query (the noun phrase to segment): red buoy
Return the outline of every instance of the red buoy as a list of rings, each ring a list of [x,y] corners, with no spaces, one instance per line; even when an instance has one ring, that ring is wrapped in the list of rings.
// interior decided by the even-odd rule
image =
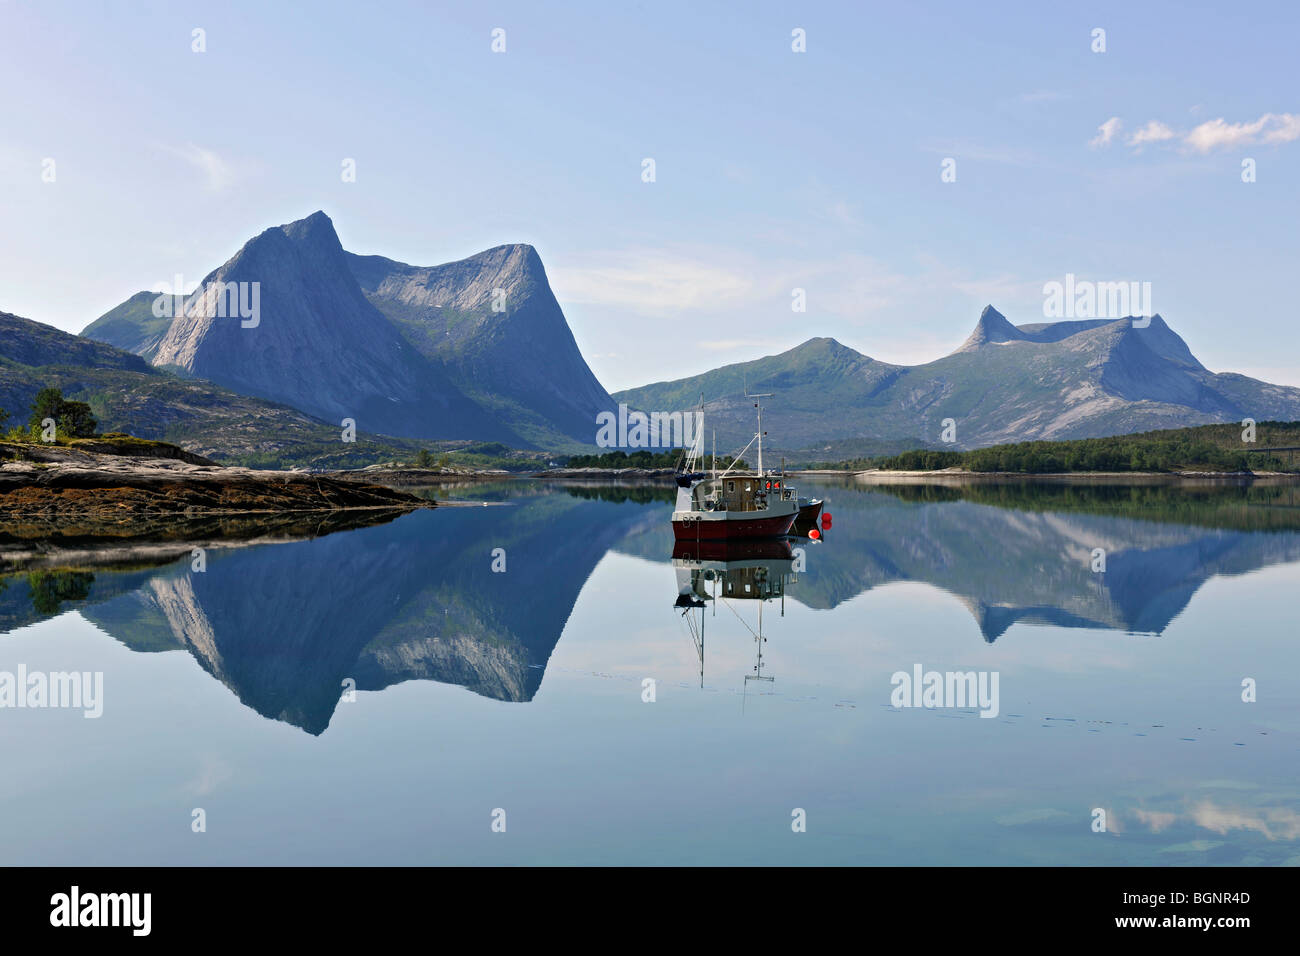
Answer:
[[[820,532],[815,528],[808,531],[808,537],[813,540],[817,540],[820,536]]]
[[[821,517],[821,522],[824,526],[829,527],[832,522],[832,515],[828,512],[824,512]]]

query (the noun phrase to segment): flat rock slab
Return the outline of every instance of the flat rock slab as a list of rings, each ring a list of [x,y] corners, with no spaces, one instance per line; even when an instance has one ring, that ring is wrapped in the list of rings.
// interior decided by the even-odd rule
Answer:
[[[66,447],[24,447],[15,452],[14,444],[4,444],[0,453],[19,454],[24,458],[0,463],[0,520],[39,517],[53,521],[76,520],[89,516],[112,521],[125,517],[163,514],[198,515],[316,512],[356,509],[409,510],[434,507],[434,502],[376,484],[300,472],[278,472],[205,464],[174,458],[148,458],[88,451]]]

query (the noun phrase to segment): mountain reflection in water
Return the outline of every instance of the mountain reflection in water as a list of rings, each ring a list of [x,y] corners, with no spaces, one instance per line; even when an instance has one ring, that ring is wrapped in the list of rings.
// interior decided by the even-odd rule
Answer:
[[[716,601],[758,612],[768,601],[832,610],[865,592],[895,582],[922,582],[957,596],[974,618],[970,636],[993,642],[1018,623],[1160,635],[1206,581],[1217,575],[1243,575],[1271,565],[1300,561],[1300,507],[1294,487],[1088,487],[1017,484],[956,489],[930,486],[867,490],[847,484],[818,486],[836,517],[822,541],[764,542],[715,552],[675,547],[669,521],[671,488],[593,484],[564,487],[509,481],[489,489],[506,506],[418,511],[381,524],[304,539],[211,548],[204,573],[191,572],[188,550],[105,569],[83,555],[74,566],[32,568],[0,576],[0,629],[3,633],[72,610],[138,652],[189,651],[203,668],[258,713],[319,735],[327,728],[349,678],[359,690],[379,690],[410,679],[455,684],[497,701],[530,702],[592,571],[610,551],[673,567],[678,581],[677,614],[717,614]],[[743,621],[756,640],[751,679],[765,679],[762,631]],[[1092,571],[1095,549],[1105,550],[1105,573]],[[497,548],[504,550],[505,573],[492,570]],[[703,630],[695,639],[703,684]],[[646,587],[663,587],[648,568]]]

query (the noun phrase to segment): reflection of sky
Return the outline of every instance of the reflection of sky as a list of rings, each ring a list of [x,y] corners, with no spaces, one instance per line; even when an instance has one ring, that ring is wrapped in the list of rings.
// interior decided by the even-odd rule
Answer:
[[[825,611],[800,604],[792,584],[782,618],[777,601],[764,606],[764,672],[776,680],[742,690],[755,658],[756,602],[734,601],[705,618],[706,686],[700,688],[696,651],[673,603],[677,582],[671,564],[610,552],[587,579],[532,702],[504,704],[443,683],[409,681],[340,705],[320,738],[251,711],[184,653],[134,654],[72,613],[0,637],[0,668],[104,670],[106,712],[97,722],[61,711],[0,711],[0,759],[15,772],[0,776],[0,843],[13,863],[572,863],[1300,863],[1300,795],[1294,770],[1300,739],[1300,679],[1289,596],[1300,586],[1300,564],[1287,564],[1206,582],[1160,637],[1020,624],[986,644],[958,597],[917,582],[885,584]],[[918,663],[935,670],[991,670],[1000,673],[1000,716],[889,708],[890,674]],[[833,540],[808,552],[808,580],[837,559]],[[1242,677],[1258,679],[1258,703],[1240,702]],[[1091,833],[1093,807],[1108,810],[1108,834]],[[208,833],[189,831],[193,807],[207,810]],[[506,808],[507,834],[490,833],[490,813]],[[808,832],[791,833],[790,813],[807,810]],[[645,677],[657,680],[655,703],[640,700]]]

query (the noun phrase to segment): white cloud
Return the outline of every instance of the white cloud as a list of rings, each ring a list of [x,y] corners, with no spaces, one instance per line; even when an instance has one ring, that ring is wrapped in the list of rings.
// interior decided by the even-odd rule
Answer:
[[[165,152],[183,159],[203,176],[205,187],[212,191],[221,191],[230,185],[234,178],[234,171],[231,165],[214,152],[188,142],[184,147],[165,145],[161,147]]]
[[[1098,133],[1088,144],[1094,148],[1102,148],[1108,146],[1114,140],[1122,125],[1120,117],[1112,117],[1098,127]]]
[[[1207,121],[1194,128],[1185,138],[1186,144],[1195,151],[1205,153],[1220,147],[1234,147],[1257,144],[1274,144],[1294,141],[1300,138],[1300,115],[1286,113],[1280,114],[1267,113],[1252,123],[1228,123],[1222,118]]]
[[[1189,132],[1179,131],[1158,120],[1151,120],[1128,137],[1127,144],[1139,150],[1150,144],[1175,143],[1186,149],[1203,154],[1222,148],[1240,147],[1259,144],[1266,145],[1280,144],[1300,139],[1300,115],[1288,113],[1266,113],[1253,122],[1230,123],[1221,117],[1199,124]],[[1118,117],[1113,117],[1098,127],[1098,134],[1088,144],[1095,148],[1108,146],[1116,139],[1122,124]]]
[[[711,262],[701,257],[684,253],[622,251],[583,257],[577,265],[552,269],[552,280],[561,301],[631,310],[645,313],[680,312],[728,306],[758,298],[762,279],[743,266],[732,263]]]
[[[1128,140],[1128,145],[1139,147],[1151,143],[1165,142],[1176,138],[1178,134],[1168,126],[1156,120],[1151,120],[1141,128],[1132,134]]]
[[[831,314],[850,319],[861,318],[896,302],[909,280],[865,256],[850,253],[825,262],[767,262],[722,249],[682,247],[657,251],[624,250],[580,256],[574,262],[558,262],[551,270],[552,284],[561,303],[624,309],[644,315],[680,314],[717,314],[742,308],[758,309],[774,317],[801,315],[790,311],[794,288],[805,289],[808,314]]]

